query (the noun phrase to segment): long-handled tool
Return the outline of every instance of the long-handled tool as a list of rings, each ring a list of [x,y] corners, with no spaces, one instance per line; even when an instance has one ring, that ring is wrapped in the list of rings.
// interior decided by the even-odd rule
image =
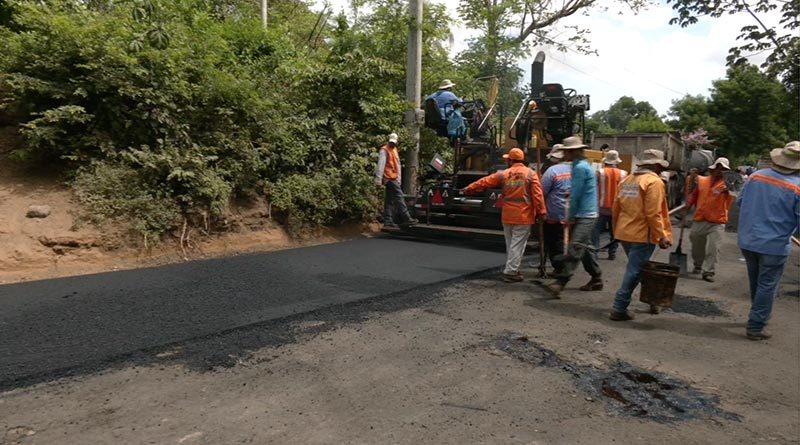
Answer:
[[[546,259],[543,229],[544,225],[541,221],[538,225],[539,235],[539,251],[540,261],[538,269],[539,269],[539,278],[546,278]]]
[[[680,274],[684,275],[688,274],[687,255],[682,252],[682,246],[683,234],[686,223],[686,220],[688,212],[684,211],[683,217],[681,221],[681,226],[680,230],[679,241],[676,250],[670,254],[669,259],[669,264],[671,265],[680,267]]]

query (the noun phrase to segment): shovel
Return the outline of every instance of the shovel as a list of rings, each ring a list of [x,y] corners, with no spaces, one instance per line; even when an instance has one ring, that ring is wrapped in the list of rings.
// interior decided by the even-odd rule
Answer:
[[[670,254],[669,259],[669,264],[680,268],[680,274],[684,275],[688,274],[687,255],[682,252],[682,243],[683,235],[687,214],[688,212],[684,211],[683,217],[681,221],[681,226],[680,230],[679,241],[676,250]]]

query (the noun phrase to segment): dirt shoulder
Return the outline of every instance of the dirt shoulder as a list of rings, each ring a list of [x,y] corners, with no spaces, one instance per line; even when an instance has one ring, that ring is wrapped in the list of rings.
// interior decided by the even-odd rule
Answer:
[[[796,254],[787,270],[771,323],[774,339],[758,343],[744,339],[744,324],[749,307],[745,267],[736,250],[733,235],[727,234],[716,284],[689,278],[679,280],[680,311],[650,316],[637,302],[637,320],[623,324],[606,319],[625,261],[603,262],[607,290],[588,294],[574,290],[587,277],[581,272],[561,301],[548,300],[533,283],[508,284],[486,277],[314,313],[280,323],[271,323],[142,354],[100,373],[7,392],[0,397],[5,443],[38,444],[77,443],[172,443],[195,444],[244,443],[522,443],[526,444],[625,443],[796,443],[800,437],[800,303],[796,297],[800,268]]]

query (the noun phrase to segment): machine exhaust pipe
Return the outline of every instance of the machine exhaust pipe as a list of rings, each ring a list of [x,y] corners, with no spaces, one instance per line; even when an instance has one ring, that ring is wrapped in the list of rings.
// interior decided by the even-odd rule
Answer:
[[[537,53],[531,66],[531,92],[534,97],[538,97],[543,89],[543,82],[544,84],[543,74],[545,58],[545,53],[541,51]]]

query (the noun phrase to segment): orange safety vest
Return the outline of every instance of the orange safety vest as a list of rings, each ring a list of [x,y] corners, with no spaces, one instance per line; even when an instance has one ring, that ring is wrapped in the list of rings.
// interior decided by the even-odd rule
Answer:
[[[620,185],[618,194],[612,208],[612,218],[614,230],[614,238],[621,241],[657,244],[662,237],[672,240],[672,234],[667,205],[665,187],[660,177],[652,171],[644,173],[635,173],[627,177]]]
[[[503,203],[502,210],[502,223],[507,224],[534,224],[537,215],[546,215],[546,209],[540,181],[536,172],[521,163],[517,163],[506,169],[485,177],[469,185],[466,189],[466,193],[493,188],[501,187]]]
[[[381,148],[386,151],[386,163],[384,169],[383,176],[385,180],[390,181],[396,180],[398,178],[399,166],[399,156],[396,148],[392,148],[386,145]]]
[[[733,200],[733,196],[726,191],[720,190],[725,184],[724,179],[719,178],[716,184],[712,185],[712,181],[716,178],[708,177],[699,177],[697,184],[698,193],[697,202],[697,207],[694,218],[695,221],[705,221],[718,224],[726,224],[728,221],[728,215],[730,206]]]
[[[619,188],[619,183],[626,177],[627,172],[619,168],[607,167],[598,170],[598,204],[600,208],[611,209]]]

